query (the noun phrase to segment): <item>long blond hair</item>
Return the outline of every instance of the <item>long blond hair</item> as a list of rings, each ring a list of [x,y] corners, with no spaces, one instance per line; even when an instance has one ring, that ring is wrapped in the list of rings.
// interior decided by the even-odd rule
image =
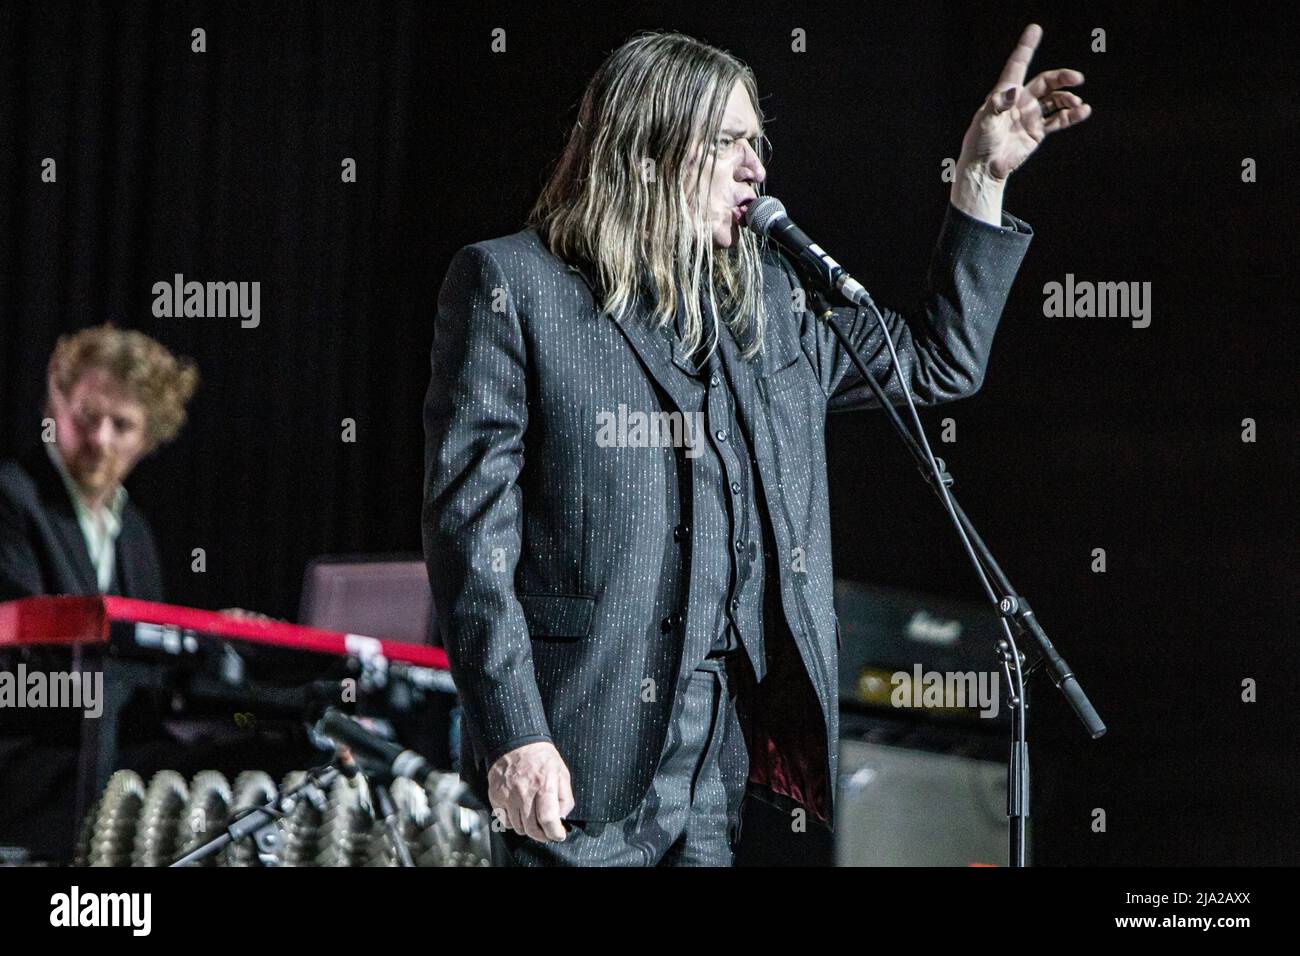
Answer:
[[[715,250],[702,205],[692,213],[687,196],[698,195],[707,162],[711,173],[717,158],[708,147],[717,141],[729,95],[739,79],[748,93],[762,129],[756,81],[751,70],[731,54],[679,33],[651,32],[632,37],[608,57],[587,86],[564,151],[528,218],[550,250],[564,261],[591,267],[606,310],[621,317],[645,290],[656,296],[651,322],[660,329],[675,321],[678,289],[682,292],[684,344],[690,354],[703,345],[715,349],[721,321],[730,324],[748,359],[760,350],[764,326],[761,259],[765,242],[745,228],[730,248]],[[707,329],[701,303],[706,294],[717,319]],[[694,184],[687,183],[690,158],[700,149]]]

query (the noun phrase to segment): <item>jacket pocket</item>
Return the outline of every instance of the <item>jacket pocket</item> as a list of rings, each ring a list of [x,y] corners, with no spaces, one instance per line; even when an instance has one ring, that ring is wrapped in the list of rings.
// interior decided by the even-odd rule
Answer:
[[[589,636],[596,598],[577,595],[534,594],[520,593],[518,598],[522,606],[530,638],[565,639],[574,640]]]

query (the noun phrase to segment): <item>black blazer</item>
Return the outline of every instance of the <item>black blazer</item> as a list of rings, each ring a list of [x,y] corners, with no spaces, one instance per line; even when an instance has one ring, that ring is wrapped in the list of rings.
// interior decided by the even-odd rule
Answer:
[[[43,446],[38,445],[17,459],[0,462],[0,601],[43,595],[91,595],[99,593],[97,578],[73,505],[63,481]],[[162,602],[163,586],[157,548],[149,526],[141,511],[128,501],[124,509],[122,529],[116,543],[115,592],[126,597]]]
[[[621,405],[649,412],[699,409],[702,392],[672,335],[650,330],[648,302],[620,320],[603,312],[585,274],[550,254],[533,229],[464,247],[454,256],[439,295],[425,416],[424,549],[438,617],[464,711],[462,773],[481,801],[486,799],[486,768],[501,754],[524,742],[551,739],[570,769],[576,820],[616,820],[632,811],[646,794],[690,671],[681,662],[702,659],[712,639],[713,612],[690,582],[690,529],[694,495],[682,449],[599,448],[596,417]],[[784,618],[765,624],[768,672],[758,691],[746,735],[752,789],[800,805],[830,825],[838,760],[837,623],[834,610],[824,432],[827,412],[870,407],[875,401],[833,333],[808,310],[799,278],[784,258],[772,251],[764,264],[764,307],[770,320],[761,356],[748,362],[724,333],[720,358],[737,384],[737,409],[750,439],[782,562],[778,590]],[[921,405],[971,396],[981,384],[1001,311],[1033,233],[1025,222],[1005,213],[1002,228],[976,220],[948,204],[920,303],[903,313],[881,307],[897,342],[903,375]],[[843,307],[834,316],[895,403],[903,401],[875,320],[867,313]]]

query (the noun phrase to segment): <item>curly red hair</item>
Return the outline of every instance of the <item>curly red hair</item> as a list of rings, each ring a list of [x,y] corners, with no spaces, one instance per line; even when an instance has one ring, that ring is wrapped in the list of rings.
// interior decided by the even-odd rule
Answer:
[[[191,359],[175,356],[161,343],[138,331],[118,329],[109,323],[60,337],[49,362],[50,384],[67,396],[85,371],[92,368],[102,368],[119,381],[146,410],[146,440],[151,449],[170,441],[178,434],[186,419],[185,406],[198,386],[199,372]]]

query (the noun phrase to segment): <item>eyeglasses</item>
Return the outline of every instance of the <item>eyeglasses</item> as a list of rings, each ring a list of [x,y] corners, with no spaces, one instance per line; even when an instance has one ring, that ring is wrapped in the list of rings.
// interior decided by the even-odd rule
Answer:
[[[748,143],[751,149],[757,156],[761,164],[767,166],[771,151],[771,143],[765,135],[747,139],[738,138],[722,132],[716,139],[711,149],[720,158],[724,157],[729,158],[734,155],[739,155],[743,148],[741,143]]]

